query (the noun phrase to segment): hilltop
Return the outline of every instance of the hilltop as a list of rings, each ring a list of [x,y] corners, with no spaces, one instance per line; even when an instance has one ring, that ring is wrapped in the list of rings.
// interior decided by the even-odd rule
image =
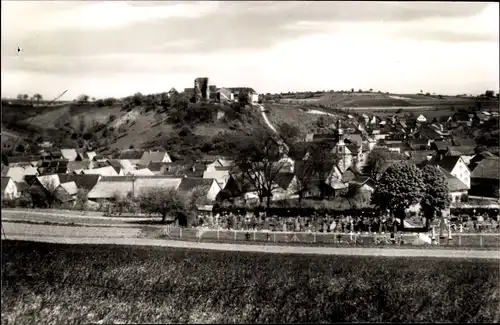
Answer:
[[[2,143],[4,149],[9,149],[9,145],[20,135],[23,146],[48,141],[52,142],[57,147],[91,148],[106,153],[129,148],[164,148],[185,153],[186,147],[206,153],[217,151],[217,142],[229,132],[242,128],[264,123],[257,105],[248,105],[242,108],[237,103],[227,104],[213,102],[193,104],[181,95],[175,98],[169,98],[167,93],[143,96],[139,94],[121,99],[109,99],[95,101],[49,102],[26,100],[2,100]],[[296,127],[304,134],[317,128],[318,120],[327,114],[334,117],[367,113],[381,115],[412,115],[424,113],[429,118],[452,115],[459,110],[498,110],[498,97],[488,98],[484,96],[474,97],[421,94],[410,95],[367,92],[315,92],[317,93],[269,94],[259,96],[270,123],[276,128],[284,122]]]

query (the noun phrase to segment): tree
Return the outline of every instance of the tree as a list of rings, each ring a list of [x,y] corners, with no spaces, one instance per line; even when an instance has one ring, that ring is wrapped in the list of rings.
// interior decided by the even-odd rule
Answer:
[[[369,152],[367,166],[370,171],[370,178],[376,181],[380,178],[385,170],[388,161],[398,159],[402,160],[405,158],[402,155],[395,152],[391,152],[385,148],[378,147]]]
[[[159,187],[149,189],[140,194],[138,198],[139,205],[142,210],[151,214],[160,214],[162,217],[162,223],[165,223],[168,215],[174,216],[179,222],[180,226],[187,226],[194,219],[194,215],[197,210],[197,205],[207,203],[207,199],[205,195],[205,191],[199,187],[193,189],[186,193],[178,191],[173,187]]]
[[[77,102],[80,103],[87,103],[89,99],[89,96],[84,94],[77,96]]]
[[[273,191],[279,188],[275,181],[277,176],[286,164],[285,158],[286,150],[274,133],[263,127],[257,130],[253,130],[248,132],[241,132],[235,142],[237,147],[234,165],[238,168],[243,180],[253,185],[258,195],[260,203],[267,197],[267,207],[269,208]]]
[[[17,99],[22,100],[23,98],[23,94],[18,94],[17,97]]]
[[[399,163],[389,167],[376,184],[375,190],[372,196],[372,203],[383,210],[390,210],[394,216],[400,218],[401,223],[401,227],[405,228],[403,222],[405,215],[405,210],[411,206],[420,202],[422,198],[425,189],[422,177],[422,171],[414,165]]]
[[[22,153],[25,153],[26,149],[25,148],[22,144],[19,144],[15,149],[15,151]]]
[[[426,220],[426,230],[428,230],[431,221],[440,210],[448,208],[450,204],[450,199],[447,181],[445,176],[439,167],[432,165],[426,165],[422,170],[422,178],[424,185],[422,198],[420,203]]]
[[[149,189],[141,193],[138,198],[139,205],[142,210],[150,214],[160,214],[162,217],[162,223],[165,223],[167,215],[178,215],[178,213],[183,213],[187,211],[188,207],[187,201],[185,197],[173,187],[158,187]]]
[[[27,94],[23,94],[22,98],[24,99],[22,100],[28,100],[29,99],[29,95]]]
[[[370,204],[370,193],[366,191],[362,191],[360,186],[350,186],[348,191],[344,196],[345,198],[349,203],[352,209],[360,209],[364,208]]]
[[[314,161],[310,159],[305,160],[297,161],[295,165],[294,171],[295,175],[295,181],[293,185],[294,190],[298,195],[299,206],[301,204],[305,193],[310,189],[311,182],[312,182],[315,176],[316,171],[315,170]]]
[[[238,101],[242,107],[243,107],[250,104],[251,103],[249,94],[247,90],[242,89],[242,90],[239,91],[238,97]]]
[[[289,146],[297,140],[300,135],[300,129],[297,127],[286,122],[281,122],[283,123],[279,124],[278,129],[280,135],[284,141]]]
[[[41,94],[37,93],[33,95],[32,98],[32,99],[37,101],[38,102],[42,100],[43,98]]]

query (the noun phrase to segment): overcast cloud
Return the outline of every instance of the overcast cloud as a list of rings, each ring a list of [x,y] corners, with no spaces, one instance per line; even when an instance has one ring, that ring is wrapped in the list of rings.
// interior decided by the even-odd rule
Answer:
[[[218,86],[250,86],[261,92],[271,92],[326,89],[372,88],[377,90],[414,93],[422,89],[438,93],[476,93],[499,88],[499,3],[355,2],[173,2],[126,2],[2,1],[2,96],[39,92],[46,97],[54,96],[68,87],[68,100],[84,92],[94,97],[125,96],[136,92],[151,93],[167,91],[172,87],[180,88],[191,87],[195,77],[207,76]],[[24,50],[17,56],[17,45]]]

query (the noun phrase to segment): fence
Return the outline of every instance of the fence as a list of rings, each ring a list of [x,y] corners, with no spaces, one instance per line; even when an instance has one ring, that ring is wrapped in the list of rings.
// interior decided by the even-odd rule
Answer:
[[[418,238],[418,234],[414,233],[403,233],[401,236],[397,235],[391,241],[390,234],[386,233],[328,233],[306,232],[275,232],[252,230],[236,230],[193,228],[182,228],[175,226],[166,226],[164,229],[164,238],[203,241],[236,242],[258,242],[281,243],[296,243],[326,245],[343,244],[374,245],[401,244],[413,244]],[[450,247],[454,246],[475,247],[500,247],[500,233],[453,233],[451,239],[447,236],[441,239],[437,234],[434,241],[436,245],[446,246]]]

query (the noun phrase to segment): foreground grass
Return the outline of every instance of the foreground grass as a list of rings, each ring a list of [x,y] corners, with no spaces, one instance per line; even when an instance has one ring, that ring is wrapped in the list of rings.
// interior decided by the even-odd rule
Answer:
[[[498,278],[499,270],[497,261],[477,261],[400,258],[282,255],[100,245],[68,245],[7,241],[2,241],[2,324],[18,324],[122,322],[132,323],[213,322],[261,323],[266,322],[349,322],[364,321],[381,322],[390,321],[413,322],[423,321],[484,322],[498,321],[500,299]]]

